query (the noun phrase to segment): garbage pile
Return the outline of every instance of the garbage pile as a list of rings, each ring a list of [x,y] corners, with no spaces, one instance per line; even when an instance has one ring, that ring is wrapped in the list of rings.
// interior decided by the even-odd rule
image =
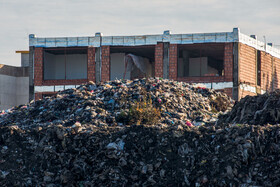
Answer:
[[[32,128],[40,126],[47,126],[53,124],[60,124],[64,126],[71,126],[78,122],[84,124],[91,124],[99,127],[102,126],[127,125],[149,123],[149,121],[145,121],[146,118],[158,118],[158,121],[152,121],[152,124],[173,125],[184,125],[187,123],[193,125],[199,125],[207,123],[214,123],[217,119],[218,115],[231,108],[232,102],[229,97],[225,94],[208,89],[170,80],[162,79],[137,79],[133,81],[129,80],[117,80],[109,82],[97,84],[97,85],[92,82],[86,85],[82,85],[76,89],[71,89],[60,92],[55,96],[34,102],[27,105],[16,107],[9,111],[0,118],[1,125],[16,125],[22,128]],[[146,111],[148,116],[144,116]],[[139,115],[136,120],[135,115]]]
[[[221,116],[219,123],[229,123],[252,124],[258,125],[273,124],[280,124],[280,90],[276,90],[276,91],[270,93],[266,93],[262,95],[254,96],[253,97],[247,96],[243,98],[238,102],[236,104],[232,109],[227,115]]]
[[[280,142],[280,125],[271,125],[261,126],[236,124],[225,127],[214,125],[218,115],[222,114],[231,108],[231,101],[226,95],[202,87],[163,79],[142,79],[131,81],[115,81],[98,84],[88,83],[77,88],[60,92],[54,96],[25,105],[19,106],[0,114],[0,186],[45,186],[49,187],[60,186],[204,186],[280,186]]]
[[[23,130],[16,126],[0,127],[0,186],[7,186],[126,186],[280,186],[280,148],[279,144],[280,136],[280,126],[251,126],[247,125],[237,126],[226,129],[216,129],[210,126],[173,128],[170,126],[163,128],[148,125],[134,125],[127,127],[96,128],[89,131],[81,131],[76,127],[71,128],[60,125],[54,125],[47,127]]]

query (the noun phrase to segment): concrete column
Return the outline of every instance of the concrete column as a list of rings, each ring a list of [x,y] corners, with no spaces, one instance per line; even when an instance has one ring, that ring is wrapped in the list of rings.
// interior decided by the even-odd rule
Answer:
[[[168,42],[164,42],[163,45],[163,78],[168,79],[169,77],[169,44]]]
[[[96,83],[101,82],[101,69],[102,63],[101,65],[102,58],[101,60],[102,56],[102,52],[101,48],[102,44],[102,36],[103,34],[99,32],[95,33],[95,39],[96,37],[98,41],[99,39],[99,45],[100,43],[99,47],[96,47],[95,50],[95,77]]]
[[[233,45],[233,91],[232,96],[234,100],[238,100],[239,98],[238,91],[239,93],[239,71],[240,73],[239,68],[239,44],[238,42],[234,42]]]
[[[29,101],[34,100],[35,97],[34,92],[34,47],[29,47]]]
[[[101,47],[97,47],[99,48],[96,48],[95,53],[95,63],[96,61],[95,68],[95,74],[96,78],[95,76],[96,83],[100,82],[101,80]]]

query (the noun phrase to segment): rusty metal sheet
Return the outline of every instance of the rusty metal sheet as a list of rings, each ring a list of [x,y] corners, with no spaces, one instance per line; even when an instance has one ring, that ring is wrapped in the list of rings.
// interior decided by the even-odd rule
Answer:
[[[113,43],[111,44],[118,46],[122,46],[124,43],[124,37],[122,36],[113,36]]]
[[[68,43],[67,42],[67,38],[56,38],[55,43],[56,41],[56,47],[67,47]]]
[[[185,44],[189,44],[193,43],[193,34],[182,34],[182,42],[180,43]]]
[[[133,36],[124,36],[124,45],[128,46],[132,46],[135,45],[135,37]]]
[[[76,37],[68,37],[68,46],[78,46],[78,38]]]
[[[135,45],[145,45],[146,43],[146,36],[135,36]]]
[[[112,45],[113,41],[113,37],[111,36],[105,36],[103,37],[102,38],[102,45]]]
[[[173,44],[181,44],[182,42],[182,34],[172,34],[170,38],[170,43]]]

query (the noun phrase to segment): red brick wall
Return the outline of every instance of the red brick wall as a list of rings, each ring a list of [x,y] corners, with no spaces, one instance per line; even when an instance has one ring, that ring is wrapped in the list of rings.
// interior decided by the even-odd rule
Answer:
[[[178,53],[178,49],[177,44],[170,44],[169,47],[169,79],[176,80],[177,80],[177,65]]]
[[[43,48],[41,47],[37,47],[36,49],[35,47],[34,54],[34,84],[35,86],[40,85],[42,85],[43,79]]]
[[[87,72],[87,77],[88,81],[92,81],[95,82],[95,48],[93,47],[88,47],[88,57]]]
[[[102,53],[102,59],[101,76],[101,80],[102,82],[109,81],[110,79],[110,46],[103,46],[101,47]]]
[[[274,70],[273,68],[274,72],[274,89],[279,89],[280,87],[280,60],[279,58],[275,58],[274,56],[273,60],[274,59],[273,65],[274,63]]]
[[[225,79],[223,79],[227,82],[232,82],[233,80],[233,43],[225,43],[224,52],[224,75]]]
[[[78,85],[88,82],[88,80],[86,79],[74,79],[70,80],[44,80],[42,83],[42,85],[46,86],[57,85]]]
[[[177,77],[178,82],[179,81],[183,81],[193,83],[202,83],[221,82],[229,82],[233,81],[233,44],[231,43],[225,43],[224,50],[224,76],[212,76],[194,77]],[[213,44],[203,44],[205,45],[214,46]]]
[[[158,43],[155,47],[155,77],[163,77],[163,43]]]
[[[252,86],[255,86],[256,84],[257,77],[256,76],[256,63],[257,65],[256,58],[257,53],[256,49],[247,45],[240,43],[239,54],[239,79],[241,83],[245,83]]]
[[[53,85],[72,85],[76,84],[76,85],[85,83],[89,81],[94,81],[95,83],[95,48],[93,47],[89,47],[88,50],[88,55],[87,74],[87,79],[83,79],[63,80],[44,80],[43,77],[43,51],[44,49],[40,47],[36,47],[34,51],[34,85],[36,86],[40,86],[44,85],[48,86]]]
[[[267,91],[271,91],[272,89],[272,69],[273,71],[272,62],[272,56],[269,54],[265,52],[261,51],[261,89]]]
[[[43,95],[47,94],[48,95],[52,95],[58,93],[56,92],[38,92],[40,93],[35,93],[35,101],[36,101],[43,98]]]
[[[240,83],[243,83],[250,86],[256,87],[257,82],[256,72],[257,58],[257,51],[256,49],[245,44],[239,43],[239,75],[238,73]],[[243,90],[241,84],[241,89],[239,86],[238,92],[239,100],[247,95],[253,96],[258,94],[251,92]]]
[[[256,86],[257,76],[256,72],[257,58],[257,50],[254,48],[244,44],[240,43],[239,60],[239,78],[241,83],[244,83],[254,87]],[[261,84],[260,88],[263,90],[268,91],[272,91],[272,89],[276,90],[274,89],[280,88],[280,59],[273,57],[269,54],[263,51],[261,51],[260,59],[261,65]],[[245,97],[247,95],[256,95],[256,93],[252,93],[247,91],[244,91],[240,89],[239,92],[239,98]],[[274,82],[273,80],[274,77]]]
[[[219,89],[215,91],[219,91],[222,92],[226,94],[230,97],[232,98],[232,88],[227,88],[223,89]]]

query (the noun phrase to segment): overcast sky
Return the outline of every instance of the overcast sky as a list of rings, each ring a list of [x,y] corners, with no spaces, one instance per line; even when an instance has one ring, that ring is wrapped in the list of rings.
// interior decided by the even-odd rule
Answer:
[[[267,42],[271,42],[280,45],[280,0],[35,0],[0,0],[0,64],[20,65],[20,54],[15,54],[15,50],[28,50],[28,35],[32,33],[39,37],[87,36],[92,36],[97,32],[101,32],[105,35],[126,35],[149,34],[162,34],[164,30],[170,30],[175,34],[183,33],[230,32],[235,27],[239,27],[242,33],[249,35],[256,34],[261,41],[265,35]]]

